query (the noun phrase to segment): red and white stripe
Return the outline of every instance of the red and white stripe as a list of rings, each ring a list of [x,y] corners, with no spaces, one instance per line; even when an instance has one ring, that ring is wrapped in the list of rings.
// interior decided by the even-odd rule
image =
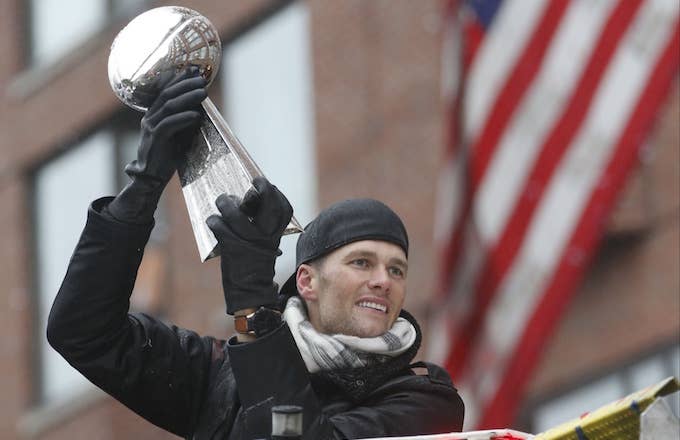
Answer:
[[[466,429],[508,426],[512,421],[524,386],[549,335],[580,278],[601,233],[603,223],[631,168],[673,77],[677,74],[680,54],[679,17],[680,2],[676,0],[566,1],[525,0],[504,2],[463,71],[452,124],[460,122],[461,129],[450,134],[451,147],[440,183],[441,214],[435,227],[437,241],[443,244],[440,293],[431,340],[431,357],[447,365],[466,402]]]

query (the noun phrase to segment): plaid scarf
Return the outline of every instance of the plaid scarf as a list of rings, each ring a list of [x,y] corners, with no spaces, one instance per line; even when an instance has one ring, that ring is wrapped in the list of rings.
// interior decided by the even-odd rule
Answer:
[[[290,329],[300,353],[310,373],[322,370],[331,370],[364,367],[386,362],[390,358],[397,356],[412,346],[416,338],[416,330],[410,322],[400,316],[388,332],[380,336],[368,338],[363,338],[339,334],[331,335],[320,333],[314,328],[308,319],[305,307],[300,297],[294,296],[287,301],[283,317]]]

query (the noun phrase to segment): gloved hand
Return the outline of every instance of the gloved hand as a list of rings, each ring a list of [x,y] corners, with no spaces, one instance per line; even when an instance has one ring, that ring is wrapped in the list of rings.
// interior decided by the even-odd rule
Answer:
[[[253,186],[245,195],[242,200],[235,196],[220,195],[216,201],[216,205],[221,214],[211,216],[205,221],[217,239],[221,254],[222,281],[228,315],[240,310],[275,304],[278,290],[277,284],[273,281],[275,260],[280,254],[278,248],[282,234],[291,219],[293,211],[287,199],[277,188],[262,177],[258,177],[253,180]]]
[[[190,69],[177,75],[169,80],[146,113],[141,122],[141,140],[136,159],[126,166],[125,171],[132,180],[107,207],[109,213],[119,220],[134,223],[148,223],[152,218],[162,192],[176,170],[178,162],[184,152],[190,147],[201,121],[202,114],[200,104],[207,96],[205,79],[199,76],[197,69]]]

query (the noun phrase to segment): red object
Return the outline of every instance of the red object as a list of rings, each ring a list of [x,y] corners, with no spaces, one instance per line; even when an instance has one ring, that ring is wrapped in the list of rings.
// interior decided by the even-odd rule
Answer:
[[[439,282],[431,357],[446,364],[466,403],[466,429],[486,429],[510,425],[541,353],[578,284],[602,234],[604,224],[629,173],[635,167],[640,150],[680,64],[679,4],[677,0],[627,0],[604,2],[474,0],[448,3],[443,62],[446,99],[450,104],[447,152],[439,189],[436,236],[442,250]]]

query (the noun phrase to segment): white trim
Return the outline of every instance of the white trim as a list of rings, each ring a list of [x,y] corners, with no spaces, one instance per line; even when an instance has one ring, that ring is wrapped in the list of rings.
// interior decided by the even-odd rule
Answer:
[[[542,0],[524,0],[520,2],[504,2],[494,17],[494,22],[486,34],[467,76],[467,84],[464,107],[466,111],[463,126],[464,138],[467,140],[476,138],[493,107],[495,100],[503,86],[516,62],[533,34],[535,28],[549,2]]]
[[[515,348],[522,331],[534,312],[537,300],[556,270],[556,266],[565,251],[565,247],[581,217],[584,208],[610,159],[617,141],[629,119],[633,108],[673,30],[677,15],[672,9],[676,0],[653,0],[645,3],[629,28],[606,71],[592,104],[589,108],[587,118],[573,144],[553,176],[530,227],[528,235],[511,269],[501,285],[489,308],[482,337],[478,349],[479,353],[494,353],[492,364],[487,357],[482,382],[496,383],[499,379],[510,354]],[[646,50],[640,51],[640,34],[646,36]],[[492,395],[481,395],[482,401],[487,401]],[[473,364],[469,371],[482,371]],[[645,23],[656,29],[641,29]]]
[[[516,109],[490,163],[476,200],[475,209],[480,231],[486,243],[497,243],[517,201],[522,195],[522,190],[548,135],[565,111],[565,105],[574,92],[577,84],[598,41],[598,37],[616,2],[572,2],[569,7],[551,44],[541,68],[531,86]]]

